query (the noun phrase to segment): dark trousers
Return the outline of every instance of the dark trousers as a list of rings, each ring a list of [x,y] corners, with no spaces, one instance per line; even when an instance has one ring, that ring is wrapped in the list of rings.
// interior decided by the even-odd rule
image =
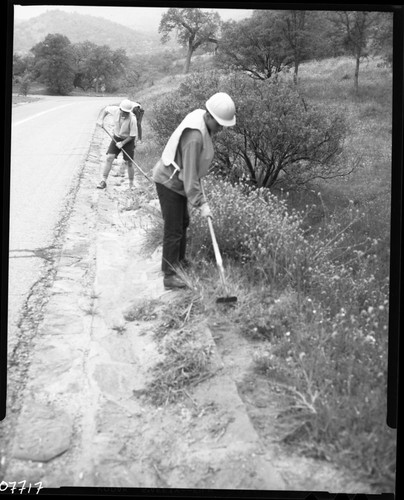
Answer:
[[[135,143],[134,139],[127,142],[120,150],[115,143],[124,140],[124,139],[114,134],[113,139],[111,141],[106,154],[114,154],[116,158],[122,152],[122,156],[125,161],[129,161],[127,155],[132,159],[134,158]],[[127,154],[123,153],[124,150]]]
[[[173,267],[178,266],[185,257],[186,247],[186,231],[189,224],[189,216],[187,204],[187,198],[173,191],[160,183],[156,183],[156,188],[160,203],[164,224],[163,244],[162,265],[162,270],[166,276],[175,274]]]

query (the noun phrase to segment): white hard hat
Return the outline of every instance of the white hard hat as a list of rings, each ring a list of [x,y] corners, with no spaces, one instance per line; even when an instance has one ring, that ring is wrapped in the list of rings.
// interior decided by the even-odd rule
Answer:
[[[119,106],[120,109],[125,112],[129,112],[132,110],[133,106],[132,102],[130,100],[126,99],[122,101]]]
[[[219,92],[210,97],[206,102],[206,107],[209,112],[218,123],[223,126],[231,126],[235,125],[236,121],[235,112],[235,105],[233,101],[229,95],[223,92]]]

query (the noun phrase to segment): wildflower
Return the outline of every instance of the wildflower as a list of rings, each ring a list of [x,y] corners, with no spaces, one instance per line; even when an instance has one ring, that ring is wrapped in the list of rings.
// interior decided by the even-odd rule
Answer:
[[[374,343],[375,343],[375,341],[374,337],[369,334],[369,335],[366,336],[364,340],[367,342]]]

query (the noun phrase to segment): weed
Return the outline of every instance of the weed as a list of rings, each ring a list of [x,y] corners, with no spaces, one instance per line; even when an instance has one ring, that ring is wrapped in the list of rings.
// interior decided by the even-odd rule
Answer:
[[[203,303],[200,295],[196,294],[191,290],[177,292],[176,299],[170,302],[170,304],[163,307],[160,314],[163,320],[155,330],[155,338],[160,340],[170,332],[184,328],[187,323],[191,321],[195,317],[201,315],[203,312]]]
[[[122,324],[116,324],[118,325],[113,325],[111,328],[119,334],[123,334],[126,330],[126,326]]]
[[[161,405],[172,403],[185,394],[188,387],[193,386],[205,380],[213,375],[210,362],[212,351],[212,345],[200,338],[196,332],[182,329],[169,335],[164,338],[163,353],[165,357],[164,361],[158,363],[152,370],[153,381],[142,392],[153,405]]]
[[[136,321],[149,321],[153,320],[157,318],[156,308],[159,303],[158,300],[149,300],[145,300],[139,303],[133,305],[126,310],[124,314],[124,319],[131,322]]]

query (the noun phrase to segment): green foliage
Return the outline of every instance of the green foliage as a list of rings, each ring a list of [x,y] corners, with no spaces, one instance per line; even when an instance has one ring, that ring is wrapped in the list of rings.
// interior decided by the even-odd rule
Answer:
[[[227,75],[219,70],[191,75],[176,91],[156,102],[153,111],[154,117],[151,124],[156,134],[158,142],[163,145],[176,127],[188,112],[198,107],[203,108],[206,101],[213,93],[220,91],[228,92],[235,102],[237,121],[235,127],[225,129],[216,137],[216,161],[224,176],[237,180],[246,178],[257,187],[270,187],[282,179],[290,187],[304,184],[318,177],[327,178],[344,175],[351,171],[352,165],[347,164],[342,156],[342,145],[346,132],[346,125],[342,116],[334,106],[307,107],[293,84],[270,80],[258,81],[237,73]]]
[[[74,86],[80,88],[85,91],[93,87],[93,83],[93,76],[92,78],[89,62],[91,55],[96,48],[96,44],[92,43],[88,41],[84,41],[73,45],[73,54],[75,61],[75,73]]]
[[[241,188],[227,181],[211,177],[204,180],[205,189],[214,217],[214,225],[220,249],[224,257],[230,258],[246,265],[257,276],[267,282],[296,280],[299,274],[304,271],[308,251],[301,226],[301,220],[298,213],[288,213],[285,203],[279,200],[264,189],[252,189],[248,187]],[[190,249],[197,260],[207,254],[212,257],[212,247],[206,222],[200,215],[199,211],[193,215],[193,222],[190,228]]]
[[[193,8],[177,9],[179,8],[169,8],[167,12],[162,15],[159,27],[159,31],[162,35],[161,39],[162,43],[166,43],[170,38],[170,34],[175,29],[178,42],[188,50],[184,72],[188,73],[192,54],[196,49],[209,43],[216,40],[218,31],[220,26],[220,16],[216,13],[203,12],[201,9]]]
[[[101,83],[105,85],[107,90],[112,91],[116,80],[120,75],[124,73],[128,59],[124,50],[112,50],[106,45],[102,46],[95,46],[89,53],[85,61],[84,70],[85,78],[95,86],[95,90],[97,93],[100,89]]]
[[[356,66],[354,76],[355,91],[358,92],[359,84],[359,71],[361,58],[368,56],[368,47],[370,43],[371,34],[374,29],[380,22],[379,13],[375,12],[357,11],[342,11],[340,12],[335,12],[332,18],[334,23],[340,31],[344,34],[343,39],[343,45],[348,54],[353,55],[356,61]]]
[[[113,50],[106,45],[99,46],[88,41],[72,45],[67,37],[58,34],[47,36],[44,40],[31,49],[34,55],[33,71],[40,81],[44,81],[51,92],[62,94],[69,94],[76,86],[85,91],[93,88],[97,93],[103,85],[107,91],[114,91],[117,87],[117,81],[120,81],[125,74],[128,61],[125,51],[121,49]],[[21,67],[21,60],[16,59],[16,63]]]
[[[273,11],[267,11],[261,12],[255,11],[255,15],[250,18],[238,22],[232,21],[224,22],[217,58],[217,66],[227,68],[233,68],[247,72],[252,76],[259,79],[266,79],[278,72],[286,65],[291,62],[289,54],[277,28],[276,15]]]
[[[48,34],[43,41],[35,45],[31,50],[34,55],[34,69],[39,75],[40,80],[46,83],[49,91],[62,95],[69,94],[73,88],[74,72],[74,62],[71,44],[68,38],[60,34]]]
[[[20,81],[20,87],[19,94],[22,95],[27,96],[27,95],[29,92],[31,85],[32,81],[32,77],[29,73],[25,73],[27,74],[24,74]]]
[[[13,54],[13,80],[18,81],[22,78],[24,78],[27,73],[32,73],[34,59],[32,54],[23,56],[17,54]]]
[[[218,13],[210,12],[204,12],[200,9],[196,8],[187,8],[185,9],[171,8],[162,16],[159,27],[159,31],[162,35],[161,42],[166,43],[170,37],[170,33],[175,29],[177,30],[177,38],[181,45],[187,46],[191,41],[195,48],[210,41],[210,39],[216,36],[220,23],[220,18]]]
[[[331,25],[327,17],[327,12],[314,11],[282,10],[255,10],[250,18],[238,22],[230,21],[223,23],[222,34],[215,61],[217,66],[221,68],[242,70],[259,79],[267,79],[280,72],[286,67],[294,67],[295,78],[297,76],[299,65],[303,62],[311,59],[329,57],[333,55],[341,37],[334,32],[332,38],[330,30]]]
[[[370,41],[371,39],[370,46],[371,52],[382,57],[386,66],[392,66],[393,50],[393,13],[385,12],[377,12],[377,18],[371,28]]]

